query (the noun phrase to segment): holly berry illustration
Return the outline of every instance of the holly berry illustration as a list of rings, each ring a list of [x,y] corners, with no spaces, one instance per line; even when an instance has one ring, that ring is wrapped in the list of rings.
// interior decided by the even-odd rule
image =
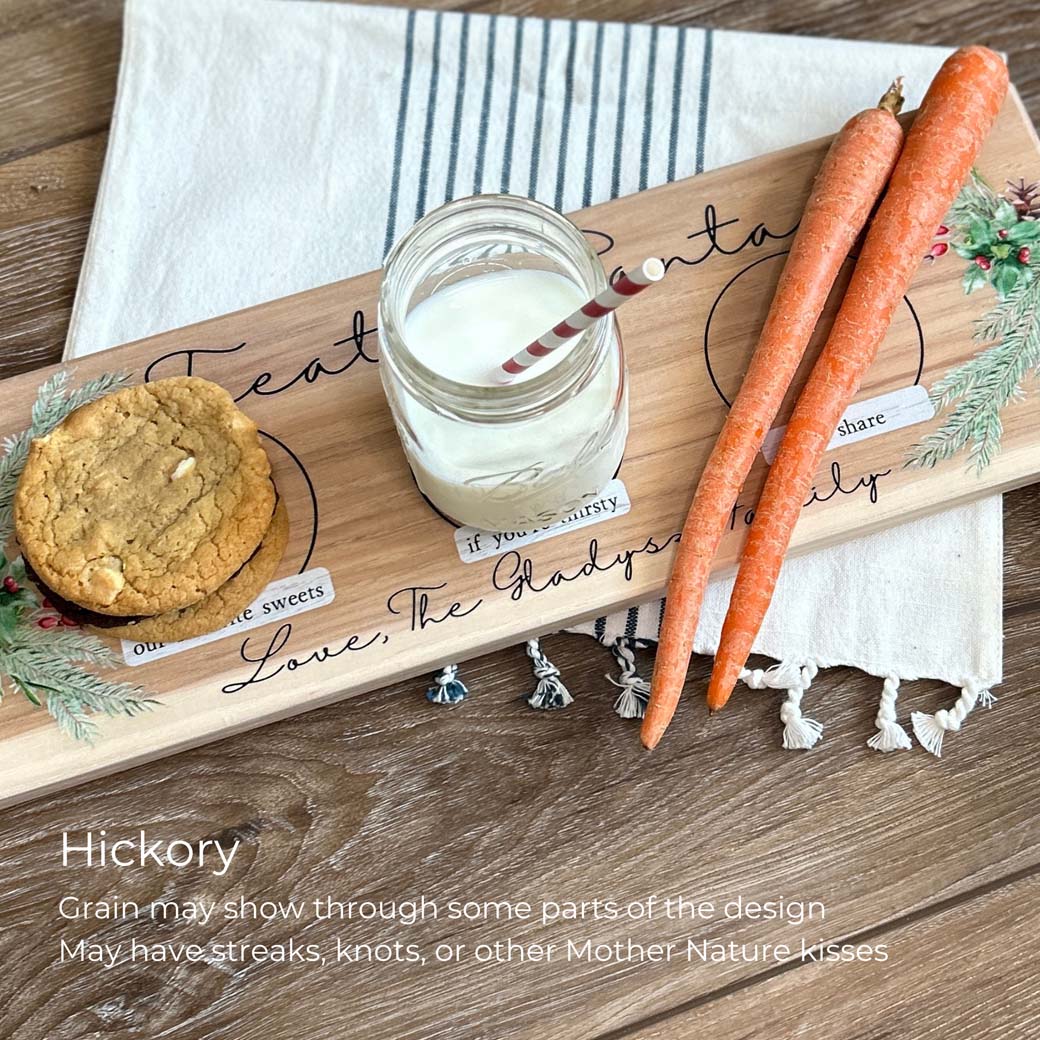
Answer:
[[[949,227],[943,224],[940,224],[936,231],[936,237],[941,237],[949,234]]]
[[[1009,232],[1007,228],[1003,228],[998,230],[997,235],[1001,240],[1005,240],[1009,237]]]
[[[1018,262],[1024,265],[1029,264],[1031,257],[1031,249],[1027,246],[1023,246],[1018,252],[1017,256]]]
[[[13,577],[8,575],[3,580],[3,587],[8,593],[13,594],[17,593],[20,587]]]
[[[65,627],[75,628],[79,627],[78,623],[72,619],[65,616],[60,616],[60,624]]]
[[[974,259],[974,263],[983,271],[988,271],[991,269],[992,265],[991,261],[986,257],[982,255],[977,255]]]
[[[949,245],[943,242],[939,242],[932,245],[926,257],[933,260],[945,255],[949,249]]]
[[[59,623],[59,619],[54,616],[46,616],[41,618],[36,622],[41,629],[51,629],[56,627]]]

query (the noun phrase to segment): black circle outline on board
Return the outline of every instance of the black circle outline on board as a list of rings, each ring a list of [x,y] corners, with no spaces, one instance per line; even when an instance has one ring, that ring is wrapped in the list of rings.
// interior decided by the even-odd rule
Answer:
[[[723,297],[736,280],[761,263],[789,254],[790,250],[783,250],[757,259],[743,268],[731,277],[719,291],[710,309],[704,326],[703,343],[703,352],[706,369],[710,380],[717,394],[727,408],[731,408],[732,404],[723,391],[716,378],[710,361],[709,340],[711,323],[717,308]],[[913,385],[919,385],[923,371],[925,356],[925,345],[923,329],[919,316],[908,296],[904,295],[903,299],[909,310],[917,332],[918,342],[918,366]],[[848,259],[854,260],[859,259],[857,255],[849,254]]]
[[[309,544],[305,558],[297,573],[301,574],[306,571],[315,548],[319,529],[319,510],[316,492],[312,479],[299,457],[283,442],[273,435],[261,429],[258,431],[260,435],[267,438],[281,448],[286,453],[299,469],[307,485],[312,505],[313,518]]]

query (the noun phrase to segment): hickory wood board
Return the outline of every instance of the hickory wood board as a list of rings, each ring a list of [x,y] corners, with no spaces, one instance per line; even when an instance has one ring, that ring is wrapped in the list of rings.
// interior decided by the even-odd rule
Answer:
[[[451,527],[419,497],[398,443],[378,377],[375,303],[380,274],[373,272],[103,352],[75,363],[77,382],[103,370],[128,369],[137,380],[191,372],[224,384],[264,431],[280,490],[289,505],[293,536],[279,575],[328,570],[324,600],[317,608],[131,669],[124,673],[163,701],[145,718],[103,721],[103,737],[94,748],[73,744],[44,715],[15,696],[0,705],[0,804],[10,803],[346,697],[654,596],[664,588],[677,535],[695,482],[755,341],[815,170],[828,143],[824,139],[585,210],[575,218],[597,247],[608,270],[655,254],[667,260],[670,274],[660,286],[629,304],[619,317],[629,365],[632,427],[620,476],[633,503],[629,514],[472,564],[459,561]],[[929,471],[903,468],[907,448],[940,421],[938,417],[829,451],[796,532],[795,549],[809,549],[1032,481],[1040,474],[1040,416],[1033,398],[1006,409],[1003,451],[980,477],[968,469],[963,455]],[[921,268],[857,400],[925,386],[976,352],[971,323],[988,305],[984,294],[966,298],[960,287],[962,263],[951,255]],[[1037,174],[1040,145],[1017,96],[1012,91],[977,165],[991,182]],[[0,434],[24,428],[38,386],[52,369],[11,378],[0,386]],[[734,565],[766,467],[759,461],[739,501],[717,563],[720,569]],[[810,347],[797,388],[819,346]]]

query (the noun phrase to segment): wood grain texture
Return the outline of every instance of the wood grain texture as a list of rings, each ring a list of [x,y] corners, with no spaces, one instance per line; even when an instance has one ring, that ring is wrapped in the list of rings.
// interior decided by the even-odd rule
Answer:
[[[696,713],[708,663],[695,662],[675,743],[656,752],[653,775],[632,751],[634,736],[609,714],[606,653],[580,637],[555,637],[546,644],[579,699],[573,718],[534,716],[514,700],[531,682],[517,651],[496,653],[467,666],[476,697],[457,712],[435,715],[410,682],[0,814],[0,956],[0,1035],[25,1040],[48,1038],[337,1040],[361,1036],[520,1037],[691,1036],[809,1036],[816,1040],[944,1037],[987,1040],[1036,1034],[1035,883],[1018,876],[1036,869],[1037,826],[1021,802],[1037,789],[1036,648],[1040,642],[1040,492],[1034,486],[1005,497],[1005,686],[995,710],[974,715],[937,763],[916,753],[885,758],[862,751],[874,714],[877,681],[843,668],[820,675],[808,700],[827,728],[818,753],[780,753],[775,696],[749,693],[735,702],[706,740]],[[136,925],[61,929],[54,922],[58,892],[190,899],[216,889],[205,878],[100,873],[75,877],[56,868],[61,828],[154,826],[167,836],[242,835],[250,855],[228,885],[255,898],[313,889],[400,896],[405,887],[521,892],[668,891],[812,881],[814,891],[836,892],[835,935],[878,926],[907,952],[883,978],[850,969],[793,967],[777,979],[753,967],[727,982],[713,972],[675,973],[659,969],[507,972],[486,967],[439,978],[384,971],[370,975],[145,967],[113,973],[55,962],[57,935],[119,933]],[[19,86],[1,97],[4,113],[31,131],[3,145],[15,158],[0,175],[39,155],[69,188],[43,192],[21,226],[51,228],[55,253],[23,251],[0,260],[0,371],[5,377],[58,359],[94,190],[71,175],[79,160],[46,146],[106,125],[116,80],[119,4],[100,1],[0,0],[1,75]],[[976,39],[1009,52],[1012,73],[1035,120],[1040,119],[1040,66],[1032,3],[746,2],[634,3],[630,0],[490,1],[466,9],[634,20],[956,45]],[[77,65],[62,43],[85,18],[97,27],[90,112],[67,93],[58,70]],[[934,709],[949,700],[949,690],[916,683],[903,687],[904,708]],[[7,179],[0,191],[0,229],[7,232],[9,199]],[[37,28],[33,46],[20,50],[7,39]],[[977,958],[957,958],[957,948],[981,936]],[[660,780],[666,799],[650,798],[650,781]],[[54,232],[54,219],[82,218]],[[773,1030],[757,1030],[765,1008]]]
[[[1028,922],[1040,912],[1040,877],[1028,872],[983,893],[969,903],[955,897],[935,913],[914,917],[847,938],[851,944],[886,944],[888,960],[882,963],[812,964],[774,972],[773,977],[652,1025],[613,1034],[635,1040],[679,1040],[708,1033],[716,1040],[771,1040],[780,1028],[789,1035],[873,1040],[905,1033],[908,1023],[914,1037],[924,1040],[970,1040],[984,1036],[1033,1036],[1040,1033],[1040,990],[1037,986],[1035,937]]]
[[[121,4],[115,0],[66,4],[39,3],[21,4],[6,0],[0,12],[0,97],[4,98],[4,118],[0,126],[0,161],[9,160],[96,132],[109,124],[119,60]]]
[[[595,1037],[756,977],[767,965],[562,964],[376,966],[326,965],[319,974],[302,968],[123,965],[105,973],[54,962],[58,939],[285,942],[294,935],[308,942],[391,940],[445,942],[684,940],[688,929],[669,922],[461,925],[443,920],[390,928],[319,924],[186,926],[55,921],[58,894],[137,899],[337,898],[590,899],[665,897],[819,899],[829,908],[824,926],[726,922],[689,929],[696,938],[755,942],[836,940],[937,906],[1040,864],[1032,778],[1040,768],[1040,743],[1021,736],[1035,731],[1032,662],[1024,655],[1011,661],[1000,707],[971,719],[938,762],[919,752],[885,756],[866,751],[879,682],[855,684],[842,672],[822,673],[806,700],[827,728],[818,755],[779,750],[778,693],[748,693],[711,720],[692,695],[681,706],[674,739],[648,757],[610,711],[612,693],[601,680],[610,656],[576,636],[546,639],[546,650],[566,669],[577,702],[562,716],[534,715],[518,698],[532,683],[520,649],[468,668],[474,697],[450,712],[426,705],[413,685],[403,685],[136,770],[123,797],[106,780],[5,812],[5,871],[20,880],[0,898],[0,916],[17,926],[0,935],[0,1020],[13,1040],[84,1037],[107,1030],[124,1039],[173,1038],[331,1040],[336,1037],[421,1038]],[[221,880],[200,872],[61,870],[60,832],[71,823],[130,834],[144,826],[155,838],[243,837],[242,860]],[[921,987],[945,988],[945,976],[909,959],[898,965],[908,1007]],[[907,684],[902,709],[933,710],[950,697],[938,684]],[[875,976],[850,974],[847,987],[865,1000]],[[942,929],[949,944],[972,936],[970,922]],[[708,662],[696,661],[689,692],[703,688]],[[47,937],[25,948],[26,935]]]
[[[450,526],[425,503],[404,460],[378,373],[375,337],[349,331],[376,327],[377,271],[76,360],[80,380],[102,371],[128,371],[135,381],[192,373],[225,386],[264,433],[276,481],[293,520],[290,544],[277,577],[327,567],[335,594],[326,588],[319,608],[125,671],[121,678],[140,684],[163,704],[143,717],[103,721],[97,747],[68,747],[48,716],[22,701],[4,704],[0,737],[0,804],[9,803],[378,687],[662,595],[689,499],[733,396],[745,371],[782,265],[783,251],[829,142],[820,140],[581,211],[577,223],[613,245],[601,258],[608,270],[648,255],[664,257],[671,272],[658,288],[632,301],[618,316],[629,364],[630,429],[621,473],[633,505],[628,515],[476,562],[460,562]],[[791,548],[802,552],[1030,482],[1040,476],[1040,409],[1025,399],[1004,409],[1000,453],[977,475],[962,455],[932,469],[906,469],[906,455],[945,415],[837,448],[824,456]],[[962,293],[962,264],[951,261],[922,265],[855,400],[928,386],[975,355],[974,325],[983,305]],[[1040,165],[1038,141],[1016,97],[1010,94],[976,164],[991,183]],[[734,567],[745,537],[749,513],[767,469],[761,458],[750,474],[714,563],[716,573]],[[0,435],[12,435],[25,426],[44,370],[0,384],[5,413]],[[844,285],[840,282],[777,420],[783,423],[824,338]],[[690,334],[703,341],[709,370],[690,358]],[[735,222],[708,239],[706,199],[719,223]],[[414,590],[422,590],[430,608],[418,616]],[[959,682],[935,663],[926,674]],[[569,513],[587,502],[575,491]],[[36,236],[32,248],[48,249],[47,237]]]
[[[0,164],[0,372],[51,363],[61,351],[74,298],[75,288],[89,229],[92,205],[101,173],[108,132],[101,132]]]

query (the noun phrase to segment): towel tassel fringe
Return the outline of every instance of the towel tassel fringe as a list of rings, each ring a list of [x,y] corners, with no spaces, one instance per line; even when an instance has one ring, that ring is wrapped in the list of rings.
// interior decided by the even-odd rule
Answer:
[[[811,749],[822,737],[822,724],[802,714],[801,703],[804,692],[809,688],[819,669],[815,662],[810,661],[800,666],[787,662],[782,662],[768,669],[743,669],[739,678],[751,689],[787,689],[787,696],[780,709],[780,718],[784,725],[783,738],[783,748],[789,750]]]
[[[914,734],[923,747],[936,757],[941,757],[944,735],[948,732],[958,732],[967,717],[979,702],[988,709],[995,703],[996,699],[988,689],[978,689],[978,684],[970,679],[962,689],[960,694],[950,710],[942,709],[931,715],[921,712],[912,712],[911,721]]]
[[[913,746],[905,729],[898,723],[895,708],[900,682],[897,676],[889,676],[884,679],[883,688],[875,721],[878,732],[868,739],[867,746],[872,749],[886,753],[897,750],[907,750]]]
[[[623,719],[643,719],[650,694],[650,684],[639,674],[634,655],[635,640],[622,635],[611,644],[610,649],[619,667],[618,678],[607,674],[606,679],[621,690],[613,705],[614,714]]]
[[[457,676],[459,667],[455,664],[448,664],[434,675],[434,684],[426,692],[426,698],[431,703],[451,706],[459,703],[466,698],[469,692],[465,684]]]
[[[560,710],[573,703],[573,697],[561,680],[559,671],[542,652],[539,639],[529,639],[525,645],[526,652],[532,663],[532,669],[537,682],[535,689],[526,699],[528,706],[537,710]]]

